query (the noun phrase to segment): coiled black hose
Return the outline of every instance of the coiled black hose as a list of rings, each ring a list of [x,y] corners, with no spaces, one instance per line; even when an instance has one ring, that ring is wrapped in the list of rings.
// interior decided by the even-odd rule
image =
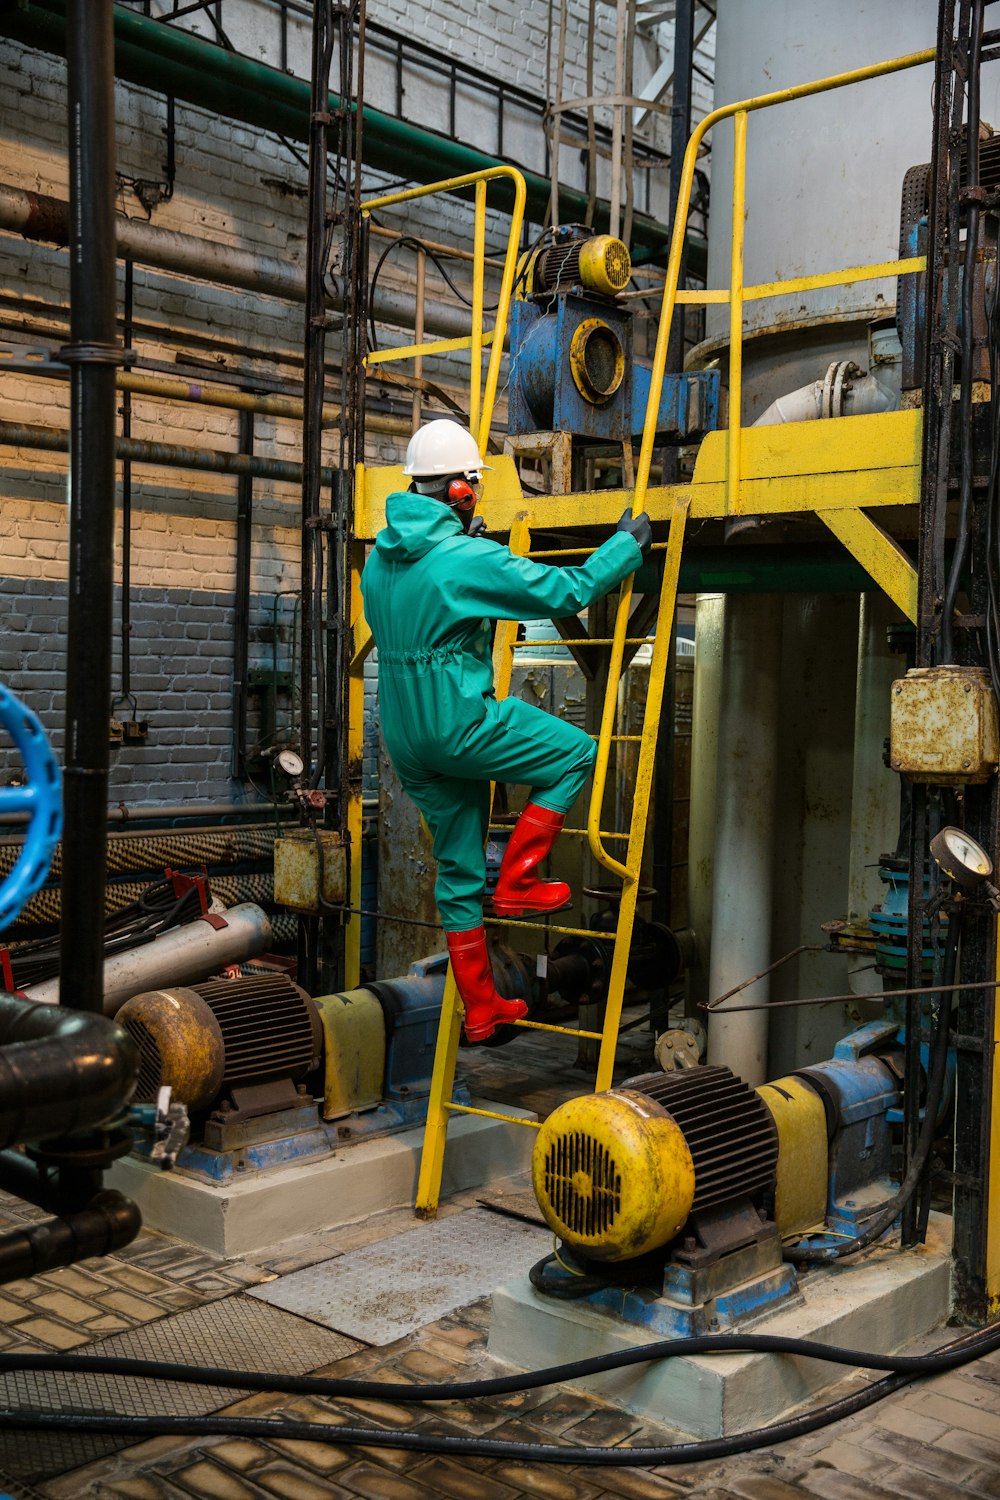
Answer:
[[[298,1377],[78,1355],[0,1355],[0,1371],[30,1370],[90,1372],[281,1393],[413,1402],[455,1400],[528,1389],[653,1360],[693,1354],[786,1353],[864,1368],[890,1370],[885,1378],[818,1408],[765,1427],[729,1436],[666,1446],[629,1448],[519,1443],[480,1437],[454,1437],[385,1428],[336,1426],[299,1420],[222,1417],[131,1417],[102,1412],[0,1410],[0,1431],[52,1431],[123,1436],[132,1441],[160,1435],[219,1435],[330,1442],[422,1452],[521,1460],[536,1463],[622,1467],[662,1466],[725,1458],[802,1436],[864,1409],[919,1378],[951,1370],[1000,1348],[1000,1328],[970,1333],[926,1355],[879,1355],[778,1336],[732,1334],[668,1340],[536,1371],[484,1380],[428,1386],[396,1385],[381,1382]]]

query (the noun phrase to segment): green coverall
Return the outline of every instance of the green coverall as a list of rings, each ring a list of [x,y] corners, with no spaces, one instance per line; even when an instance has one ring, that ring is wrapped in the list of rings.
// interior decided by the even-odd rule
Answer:
[[[491,654],[493,620],[570,617],[611,590],[642,563],[640,546],[628,532],[617,532],[580,567],[561,568],[537,564],[486,538],[466,536],[459,517],[442,502],[417,493],[395,493],[387,499],[385,528],[378,535],[361,580],[366,616],[378,648],[380,721],[385,744],[403,786],[422,813],[431,832],[438,869],[435,893],[445,930],[460,933],[481,926],[491,780],[531,786],[531,801],[554,812],[567,813],[582,787],[597,753],[586,732],[514,697],[496,701]]]

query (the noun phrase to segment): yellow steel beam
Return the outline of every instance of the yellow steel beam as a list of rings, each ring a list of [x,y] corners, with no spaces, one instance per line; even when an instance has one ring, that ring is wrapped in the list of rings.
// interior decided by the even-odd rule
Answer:
[[[882,590],[913,623],[917,623],[917,573],[909,559],[892,539],[861,510],[838,510],[820,510],[820,518],[869,574]]]
[[[742,435],[742,511],[753,514],[783,514],[915,504],[919,501],[921,412],[905,411],[745,429]],[[524,497],[512,457],[490,456],[493,469],[484,474],[483,496],[478,509],[492,532],[507,533],[523,519],[552,531],[570,528],[613,528],[632,495],[628,490],[606,490],[558,496]],[[678,496],[689,498],[692,520],[725,516],[726,431],[707,434],[700,447],[692,484],[648,488],[645,504],[653,521],[669,521]],[[407,481],[398,467],[367,468],[359,480],[356,519],[357,535],[371,541],[384,524],[385,500],[391,492],[406,489]]]
[[[363,360],[364,364],[369,367],[388,362],[401,361],[433,354],[443,354],[468,349],[475,349],[477,341],[473,334],[455,338],[387,348],[368,353]],[[478,342],[480,348],[493,344],[494,330],[488,330],[480,335]]]

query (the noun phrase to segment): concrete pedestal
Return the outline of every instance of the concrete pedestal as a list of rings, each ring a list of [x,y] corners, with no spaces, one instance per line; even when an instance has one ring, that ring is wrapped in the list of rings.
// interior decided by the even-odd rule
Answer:
[[[950,1257],[951,1220],[934,1214],[926,1246],[904,1252],[880,1246],[852,1267],[837,1265],[811,1271],[801,1277],[802,1303],[753,1323],[752,1332],[803,1338],[880,1353],[897,1351],[945,1321],[950,1309],[951,1268]],[[844,1378],[847,1367],[795,1357],[755,1353],[750,1355],[686,1357],[630,1367],[581,1380],[577,1385],[630,1412],[696,1437],[725,1436],[774,1422]],[[652,1342],[649,1333],[597,1313],[583,1303],[559,1302],[537,1294],[526,1280],[515,1281],[495,1291],[488,1350],[497,1359],[521,1369],[540,1368]]]
[[[424,1131],[423,1127],[345,1147],[331,1154],[287,1167],[247,1173],[224,1185],[211,1184],[180,1171],[162,1172],[133,1156],[116,1162],[104,1180],[138,1202],[145,1224],[215,1253],[232,1257],[269,1247],[291,1237],[354,1222],[366,1215],[414,1203]],[[528,1167],[536,1133],[521,1126],[467,1115],[450,1120],[441,1197],[516,1175]],[[504,1113],[535,1120],[534,1113],[504,1105]],[[476,1101],[483,1108],[500,1108],[485,1101]]]

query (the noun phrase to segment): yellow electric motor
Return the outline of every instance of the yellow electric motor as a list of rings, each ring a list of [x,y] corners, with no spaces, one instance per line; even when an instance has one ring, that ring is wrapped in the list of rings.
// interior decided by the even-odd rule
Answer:
[[[552,244],[531,253],[526,264],[522,262],[518,270],[518,295],[551,294],[569,291],[576,287],[608,297],[615,297],[627,287],[631,277],[631,261],[629,251],[624,242],[612,235],[583,235],[566,243]]]
[[[612,1262],[628,1260],[667,1245],[682,1229],[691,1212],[746,1198],[759,1199],[774,1189],[779,1137],[770,1110],[750,1087],[725,1067],[701,1067],[674,1073],[641,1075],[610,1091],[577,1097],[558,1107],[540,1127],[533,1155],[533,1189],[547,1224],[564,1243],[588,1259]]]

